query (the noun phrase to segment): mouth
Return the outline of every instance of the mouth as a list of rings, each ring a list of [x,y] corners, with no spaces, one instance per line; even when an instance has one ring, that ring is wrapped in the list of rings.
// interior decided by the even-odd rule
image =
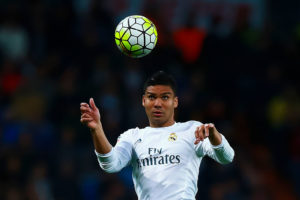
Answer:
[[[154,111],[153,113],[154,117],[160,117],[164,114],[160,111]]]

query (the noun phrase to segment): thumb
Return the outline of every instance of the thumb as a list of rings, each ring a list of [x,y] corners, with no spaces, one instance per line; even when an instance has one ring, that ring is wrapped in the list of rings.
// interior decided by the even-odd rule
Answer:
[[[90,98],[89,102],[92,109],[95,110],[98,108],[96,106],[93,98]]]
[[[214,128],[216,126],[212,123],[210,123],[208,124],[209,128]]]

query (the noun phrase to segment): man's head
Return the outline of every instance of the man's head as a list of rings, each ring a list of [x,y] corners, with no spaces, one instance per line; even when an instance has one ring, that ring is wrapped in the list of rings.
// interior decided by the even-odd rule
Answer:
[[[164,127],[172,125],[175,121],[174,120],[174,110],[178,105],[178,99],[176,95],[176,84],[174,78],[168,74],[162,71],[159,71],[148,78],[144,85],[144,93],[142,103],[145,108],[146,113],[151,127]]]

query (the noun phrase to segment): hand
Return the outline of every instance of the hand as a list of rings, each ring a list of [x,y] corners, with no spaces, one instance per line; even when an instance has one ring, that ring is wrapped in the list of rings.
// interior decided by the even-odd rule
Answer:
[[[98,109],[96,106],[93,98],[90,98],[89,103],[90,104],[88,104],[84,102],[80,104],[81,117],[80,121],[88,127],[93,130],[94,130],[100,126],[101,126],[100,118],[100,114]]]
[[[202,125],[197,127],[195,131],[195,136],[196,140],[195,140],[194,144],[198,144],[199,142],[204,140],[205,138],[209,137],[209,139],[212,145],[216,145],[221,144],[221,136],[220,134],[215,127],[214,124],[210,123],[208,124],[202,124]]]

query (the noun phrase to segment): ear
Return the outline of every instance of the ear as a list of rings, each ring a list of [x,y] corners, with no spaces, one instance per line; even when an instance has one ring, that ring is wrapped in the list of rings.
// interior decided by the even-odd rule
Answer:
[[[178,99],[177,95],[174,99],[174,108],[177,108],[178,106]]]
[[[142,104],[144,107],[145,103],[145,95],[143,95],[142,98]]]

